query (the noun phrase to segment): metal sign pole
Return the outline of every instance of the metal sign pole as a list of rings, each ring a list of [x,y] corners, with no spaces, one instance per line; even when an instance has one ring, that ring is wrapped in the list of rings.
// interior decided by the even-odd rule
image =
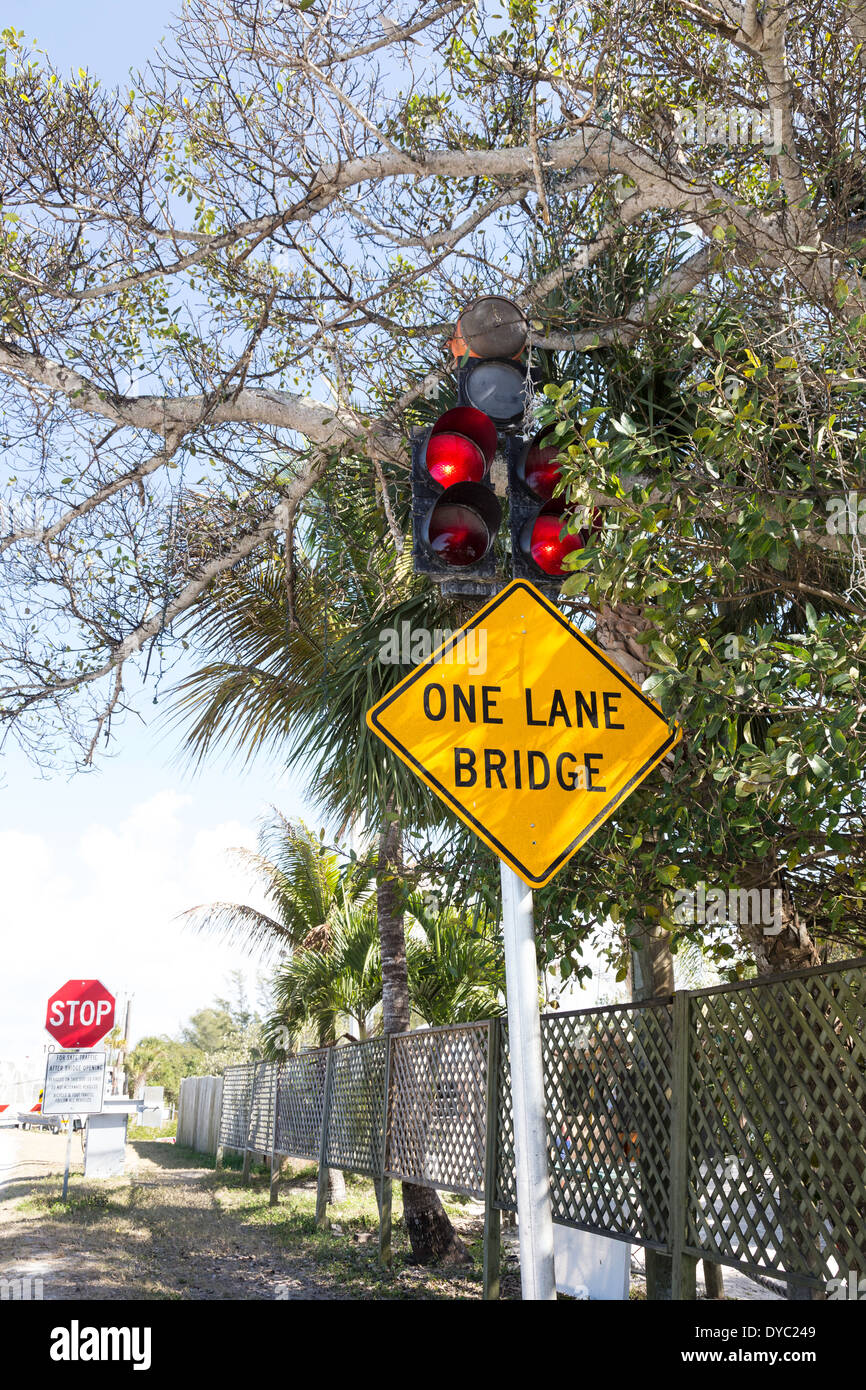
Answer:
[[[524,1300],[556,1300],[553,1229],[550,1202],[542,1055],[532,891],[503,860],[501,870],[510,1060],[513,1108],[522,1296]]]
[[[67,1197],[71,1158],[72,1135],[73,1129],[73,1119],[71,1115],[67,1118],[67,1139],[64,1174],[61,1200],[65,1202]]]
[[[498,855],[511,863],[502,866],[503,910],[516,1151],[523,1298],[555,1299],[554,1247],[549,1184],[532,895],[524,884],[547,885],[600,824],[667,755],[683,734],[648,696],[526,579],[515,579],[366,712],[366,725]],[[498,684],[478,685],[481,671]]]

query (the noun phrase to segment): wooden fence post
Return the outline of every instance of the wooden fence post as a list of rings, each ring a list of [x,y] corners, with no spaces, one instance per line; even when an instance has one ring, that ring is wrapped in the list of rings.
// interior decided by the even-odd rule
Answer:
[[[214,1143],[214,1173],[222,1168],[222,1155],[225,1151],[220,1142],[220,1137],[222,1133],[222,1077],[218,1076],[214,1083],[214,1091],[213,1106],[211,1106],[211,1133]]]
[[[252,1115],[255,1102],[256,1079],[259,1064],[252,1063],[252,1080],[249,1105],[246,1122],[246,1137],[242,1173],[242,1182],[245,1186],[249,1185],[252,1151],[250,1147]]]
[[[688,991],[675,991],[673,997],[672,1021],[673,1035],[672,1065],[671,1124],[670,1231],[672,1262],[671,1300],[686,1301],[696,1298],[696,1259],[684,1253],[687,1217],[688,1114],[690,999]]]
[[[191,1148],[198,1151],[198,1132],[203,1099],[201,1082],[201,1078],[195,1078],[195,1083],[192,1088],[191,1127],[188,1143]]]
[[[270,1176],[269,1205],[273,1206],[278,1204],[279,1194],[280,1164],[277,1160],[277,1134],[279,1110],[279,1103],[281,1064],[277,1062],[277,1066],[274,1088],[272,1127],[271,1165]]]
[[[335,1047],[330,1047],[328,1055],[325,1079],[323,1102],[322,1125],[320,1139],[316,1209],[315,1221],[318,1229],[326,1229],[328,1224],[327,1211],[328,1187],[327,1147],[335,1058]]]
[[[188,1098],[190,1091],[189,1083],[192,1079],[187,1077],[181,1080],[179,1089],[178,1102],[178,1113],[176,1135],[176,1143],[183,1145],[187,1144],[188,1113],[190,1104]]]
[[[385,1057],[381,1172],[379,1180],[379,1260],[383,1267],[390,1269],[392,1264],[392,1179],[386,1175],[388,1163],[390,1108],[391,1048],[391,1035],[385,1034]]]
[[[484,1202],[485,1206],[483,1248],[483,1300],[497,1300],[500,1296],[501,1228],[501,1212],[495,1205],[497,1177],[499,1087],[498,1082],[501,1020],[493,1019],[488,1022],[487,1078],[485,1149]]]
[[[214,1170],[219,1171],[222,1167],[224,1155],[224,1146],[220,1141],[223,1130],[222,1121],[226,1097],[224,1073],[220,1081],[220,1102],[219,1113],[217,1123],[216,1142],[215,1161]]]
[[[220,1142],[220,1125],[222,1106],[223,1081],[221,1077],[216,1077],[214,1083],[214,1090],[211,1116],[210,1139],[206,1152],[210,1152],[211,1146],[215,1152]]]
[[[724,1299],[724,1279],[722,1266],[705,1257],[702,1262],[707,1299]]]

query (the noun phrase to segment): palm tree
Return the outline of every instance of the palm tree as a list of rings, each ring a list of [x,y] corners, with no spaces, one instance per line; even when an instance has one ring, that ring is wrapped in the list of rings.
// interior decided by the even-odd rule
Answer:
[[[286,1035],[293,1040],[304,1026],[342,1014],[351,1020],[356,1030],[351,1041],[363,1041],[375,1030],[370,1021],[382,1004],[381,955],[375,902],[346,902],[332,917],[328,947],[297,949],[276,969],[273,990],[274,1011],[265,1021],[264,1032],[270,1056],[281,1057],[291,1050],[285,1046]],[[450,907],[432,913],[420,894],[410,896],[405,924],[411,1014],[430,1026],[467,1022],[499,1016],[504,1010],[504,959],[500,940],[491,922]]]
[[[290,766],[304,768],[319,802],[345,826],[360,822],[377,841],[376,888],[383,982],[383,1027],[385,1032],[403,1032],[411,1026],[404,918],[404,823],[417,831],[449,821],[441,805],[367,728],[364,715],[409,669],[379,661],[383,630],[401,631],[403,623],[431,628],[458,625],[456,616],[433,592],[413,589],[407,551],[395,561],[393,546],[379,535],[379,517],[364,510],[364,486],[369,487],[369,471],[360,475],[349,519],[331,514],[326,503],[310,525],[319,549],[288,563],[281,552],[239,566],[205,596],[189,630],[216,656],[179,686],[175,717],[187,721],[186,749],[198,761],[220,743],[249,758],[264,748],[282,749]],[[415,1258],[422,1263],[468,1258],[434,1189],[403,1183],[403,1215]],[[329,516],[334,529],[316,524]]]
[[[146,1085],[149,1079],[165,1061],[168,1051],[165,1040],[154,1037],[140,1039],[136,1047],[127,1054],[127,1088],[130,1096],[134,1097],[140,1085]]]
[[[369,895],[373,870],[368,858],[354,857],[345,862],[324,842],[324,832],[318,836],[301,821],[292,822],[274,807],[270,816],[260,827],[257,852],[241,849],[233,851],[237,862],[257,878],[272,909],[270,913],[248,905],[220,902],[192,907],[183,914],[191,926],[267,959],[276,953],[304,946],[321,945],[327,941],[332,917],[350,903]]]
[[[238,861],[253,871],[263,886],[272,913],[248,905],[222,902],[190,908],[184,915],[193,926],[264,957],[287,951],[304,954],[312,950],[328,952],[335,920],[351,906],[357,905],[370,892],[371,868],[368,860],[352,858],[346,864],[301,822],[292,822],[275,809],[258,834],[258,852],[235,850]],[[338,1008],[321,1009],[316,1016],[320,1046],[334,1043]],[[341,1172],[329,1169],[329,1200],[335,1204],[345,1198],[345,1183]]]
[[[500,1016],[504,1011],[505,977],[503,946],[495,923],[479,913],[447,906],[440,911],[430,911],[423,897],[414,893],[408,903],[407,960],[411,1009],[430,1026],[469,1022]]]
[[[295,1050],[298,1034],[305,1025],[314,1024],[320,1038],[333,1033],[334,1020],[342,1014],[357,1029],[352,1041],[364,1041],[368,1035],[369,1017],[381,1002],[381,962],[375,899],[351,902],[345,898],[329,918],[326,940],[321,935],[317,946],[308,941],[279,963],[273,982],[273,1011],[264,1023],[264,1035],[270,1057],[280,1058]]]

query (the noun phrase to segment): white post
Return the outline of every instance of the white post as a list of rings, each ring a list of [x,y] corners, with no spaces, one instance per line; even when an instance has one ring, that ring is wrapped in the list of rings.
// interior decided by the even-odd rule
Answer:
[[[523,1300],[555,1300],[554,1242],[549,1188],[542,1056],[532,892],[502,860],[501,871],[510,1064],[511,1069],[522,1294]]]
[[[64,1203],[67,1199],[71,1158],[71,1152],[73,1125],[73,1118],[71,1115],[67,1117],[67,1139],[63,1183],[61,1199]]]

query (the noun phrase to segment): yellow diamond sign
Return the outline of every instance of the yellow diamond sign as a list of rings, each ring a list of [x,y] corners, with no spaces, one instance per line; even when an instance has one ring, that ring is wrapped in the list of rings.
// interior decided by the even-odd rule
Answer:
[[[531,887],[545,885],[682,737],[679,728],[670,728],[659,707],[532,585],[520,579],[510,584],[367,713],[367,724],[443,801]]]

